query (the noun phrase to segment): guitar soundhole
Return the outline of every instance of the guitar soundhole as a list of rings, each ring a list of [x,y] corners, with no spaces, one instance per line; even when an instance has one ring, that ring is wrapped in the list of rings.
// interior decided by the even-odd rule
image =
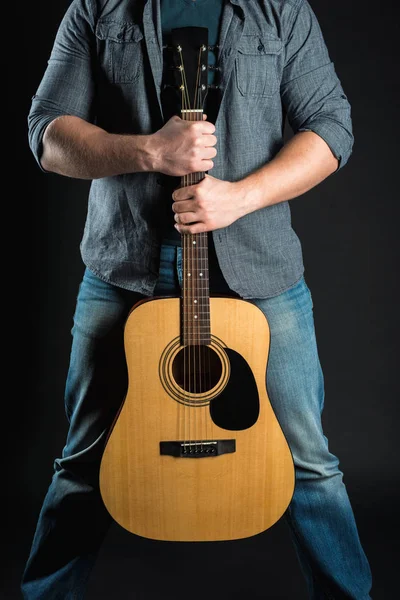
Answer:
[[[173,361],[172,368],[172,374],[177,385],[186,392],[196,394],[204,393],[214,388],[221,378],[222,372],[222,365],[219,356],[208,345],[189,345],[184,347],[178,352]]]

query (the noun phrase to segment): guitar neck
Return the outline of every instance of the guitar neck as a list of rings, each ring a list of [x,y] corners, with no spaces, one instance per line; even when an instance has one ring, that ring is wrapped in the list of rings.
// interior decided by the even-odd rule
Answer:
[[[183,268],[182,297],[182,328],[181,332],[183,345],[209,345],[211,340],[210,325],[209,269],[208,258],[208,234],[206,232],[197,234],[182,234]],[[181,177],[181,188],[200,182],[206,176],[203,171]],[[181,110],[182,119],[191,121],[203,119],[203,110]]]

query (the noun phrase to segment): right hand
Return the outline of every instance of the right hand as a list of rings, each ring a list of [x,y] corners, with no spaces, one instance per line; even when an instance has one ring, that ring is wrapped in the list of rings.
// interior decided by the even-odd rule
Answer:
[[[184,176],[191,173],[208,171],[213,168],[214,164],[212,160],[217,154],[215,147],[217,140],[214,134],[215,126],[210,122],[206,121],[207,115],[203,115],[203,121],[186,121],[177,116],[171,117],[163,127],[152,135],[154,146],[154,170],[170,176]]]

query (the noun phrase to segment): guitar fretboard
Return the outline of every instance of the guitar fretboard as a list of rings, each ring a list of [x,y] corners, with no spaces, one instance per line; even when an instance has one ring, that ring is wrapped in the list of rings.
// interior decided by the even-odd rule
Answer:
[[[209,285],[208,248],[207,232],[198,234],[184,234],[182,237],[183,259],[182,311],[182,345],[205,345],[210,343],[210,308]]]

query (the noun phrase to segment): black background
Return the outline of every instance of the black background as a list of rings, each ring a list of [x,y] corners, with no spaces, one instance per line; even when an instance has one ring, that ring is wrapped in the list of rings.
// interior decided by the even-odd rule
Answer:
[[[399,531],[398,386],[398,228],[399,50],[400,30],[396,13],[397,1],[378,3],[312,0],[311,4],[321,24],[330,54],[352,107],[355,142],[353,153],[347,166],[302,197],[291,202],[294,227],[302,240],[307,280],[313,296],[316,328],[326,387],[326,405],[322,421],[333,452],[339,456],[363,543],[373,569],[373,600],[393,599],[398,589]],[[20,599],[18,585],[42,501],[51,477],[53,459],[61,453],[67,429],[63,406],[64,382],[68,365],[72,317],[78,285],[84,270],[78,249],[86,214],[87,182],[41,173],[28,147],[26,120],[31,100],[45,68],[57,26],[70,1],[43,1],[19,8],[17,35],[10,22],[8,58],[15,81],[6,77],[7,108],[5,116],[3,146],[9,166],[3,162],[4,204],[11,216],[3,219],[3,290],[3,347],[5,358],[3,405],[6,415],[3,422],[3,502],[6,506],[3,521],[2,599]],[[210,544],[172,544],[140,539],[114,526],[104,543],[90,582],[87,599],[142,599],[189,597],[193,599],[307,599],[305,587],[284,521],[265,533],[247,540]]]

